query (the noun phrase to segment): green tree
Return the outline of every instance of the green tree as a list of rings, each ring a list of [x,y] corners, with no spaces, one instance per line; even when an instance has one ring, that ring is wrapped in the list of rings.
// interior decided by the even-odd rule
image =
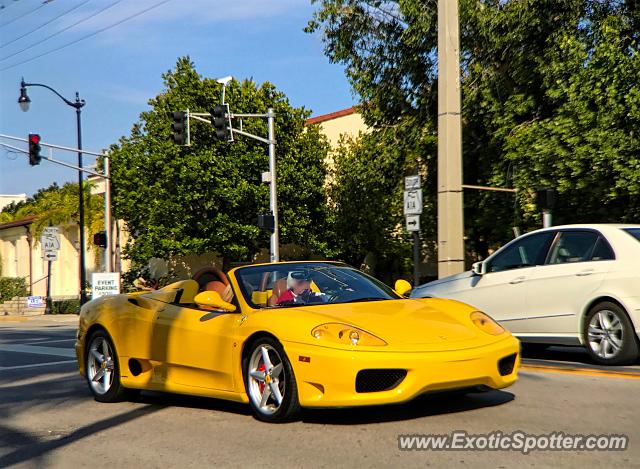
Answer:
[[[411,271],[411,238],[404,230],[403,203],[404,175],[422,174],[425,190],[435,190],[435,181],[426,170],[435,154],[434,136],[395,127],[388,127],[361,135],[356,139],[344,139],[334,153],[334,166],[329,194],[329,199],[332,206],[331,217],[333,238],[333,245],[341,258],[354,265],[359,266],[365,263],[377,277],[389,282]],[[425,203],[422,230],[428,236],[434,236],[435,226],[427,221],[436,215],[434,203],[430,200]]]
[[[139,122],[134,125],[130,135],[111,148],[115,216],[124,220],[133,236],[126,248],[126,254],[133,262],[134,271],[142,269],[152,257],[169,257],[218,251],[226,261],[251,260],[259,248],[268,247],[268,235],[255,226],[257,215],[268,211],[268,186],[261,182],[261,173],[269,169],[266,144],[237,135],[233,143],[215,141],[212,126],[191,120],[191,147],[183,147],[172,144],[169,112],[188,109],[192,112],[210,112],[221,99],[221,85],[214,80],[199,75],[188,57],[178,59],[175,69],[163,74],[164,90],[149,102],[151,109],[141,113]],[[277,112],[275,121],[279,211],[282,244],[293,243],[306,247],[308,252],[323,253],[327,248],[325,237],[326,204],[324,190],[325,166],[328,144],[317,128],[305,128],[304,122],[310,113],[306,109],[292,107],[284,94],[268,82],[258,86],[251,80],[234,81],[227,86],[226,99],[234,113],[264,113],[270,106]],[[266,137],[265,119],[244,119],[243,130]]]
[[[39,190],[25,201],[9,204],[0,214],[0,221],[5,222],[16,220],[30,216],[37,216],[31,226],[32,235],[39,240],[41,233],[45,227],[79,223],[79,214],[78,183],[66,183],[61,187],[54,183],[50,186]],[[89,238],[98,231],[104,229],[104,200],[102,196],[91,195],[91,183],[85,183],[84,189],[85,223]]]
[[[636,1],[568,0],[460,0],[464,183],[519,188],[517,205],[511,195],[465,191],[465,223],[470,240],[487,239],[497,243],[507,241],[513,224],[529,229],[540,225],[534,201],[535,188],[548,185],[559,189],[561,206],[556,219],[563,222],[624,220],[636,217],[635,188],[640,177],[637,164],[637,76],[640,7]],[[329,60],[343,64],[355,92],[361,97],[364,120],[374,128],[420,129],[424,134],[435,135],[437,112],[437,2],[413,0],[311,0],[319,6],[306,31],[321,33]],[[434,158],[427,160],[427,173],[437,172]],[[425,201],[436,199],[434,191],[425,193]],[[469,251],[478,248],[469,242]]]

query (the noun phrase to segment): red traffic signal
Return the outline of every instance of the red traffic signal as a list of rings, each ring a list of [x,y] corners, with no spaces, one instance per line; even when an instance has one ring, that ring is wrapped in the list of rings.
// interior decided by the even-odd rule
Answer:
[[[39,165],[42,158],[40,154],[41,148],[40,144],[41,138],[39,134],[28,134],[29,152],[29,164],[33,166]]]

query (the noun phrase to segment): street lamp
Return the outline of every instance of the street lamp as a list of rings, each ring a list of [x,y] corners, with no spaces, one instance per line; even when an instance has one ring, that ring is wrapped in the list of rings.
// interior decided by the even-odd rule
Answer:
[[[86,283],[85,258],[84,194],[83,191],[83,170],[81,128],[81,109],[85,105],[85,101],[79,98],[79,93],[76,91],[75,101],[71,101],[67,99],[54,89],[44,84],[32,83],[26,83],[22,78],[18,103],[22,111],[27,112],[29,108],[31,100],[27,94],[27,87],[42,87],[51,91],[64,101],[67,105],[76,109],[77,135],[78,161],[79,174],[78,178],[79,184],[79,228],[80,232],[79,237],[80,244],[79,248],[80,292],[80,305],[86,303],[86,295],[85,291]]]

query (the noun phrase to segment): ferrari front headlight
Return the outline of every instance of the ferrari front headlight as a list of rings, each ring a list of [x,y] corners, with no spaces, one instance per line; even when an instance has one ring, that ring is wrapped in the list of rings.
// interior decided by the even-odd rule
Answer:
[[[339,323],[326,323],[315,328],[311,331],[311,335],[318,340],[326,340],[344,345],[377,346],[383,346],[388,344],[385,341],[372,334],[353,326]]]
[[[472,321],[478,328],[487,333],[493,335],[501,335],[506,330],[501,326],[489,316],[481,311],[475,311],[471,313],[470,317]]]

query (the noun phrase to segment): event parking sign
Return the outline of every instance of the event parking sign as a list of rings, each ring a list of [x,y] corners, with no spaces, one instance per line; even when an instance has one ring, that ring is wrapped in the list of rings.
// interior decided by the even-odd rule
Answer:
[[[120,292],[120,273],[92,273],[92,299],[95,299],[104,296],[119,294]]]

